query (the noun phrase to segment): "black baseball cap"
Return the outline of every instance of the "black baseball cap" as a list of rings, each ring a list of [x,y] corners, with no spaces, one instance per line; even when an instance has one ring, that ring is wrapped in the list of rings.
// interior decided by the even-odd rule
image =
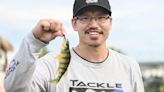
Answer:
[[[85,8],[92,6],[100,7],[103,8],[108,11],[109,15],[111,16],[112,11],[111,13],[111,7],[108,0],[75,0],[73,8],[73,16],[76,16],[79,12],[80,11]]]

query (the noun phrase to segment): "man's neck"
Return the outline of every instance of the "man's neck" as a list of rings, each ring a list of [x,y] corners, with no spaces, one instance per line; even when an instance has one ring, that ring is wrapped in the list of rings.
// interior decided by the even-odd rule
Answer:
[[[87,46],[83,45],[85,46],[81,45],[79,45],[75,47],[75,51],[82,57],[90,61],[95,62],[101,62],[105,60],[108,56],[108,48],[107,50],[106,46],[101,46],[95,47],[91,46]]]

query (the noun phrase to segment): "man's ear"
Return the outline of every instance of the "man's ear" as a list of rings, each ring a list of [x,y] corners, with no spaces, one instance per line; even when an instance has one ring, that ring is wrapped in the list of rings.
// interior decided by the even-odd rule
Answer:
[[[76,30],[77,32],[77,23],[76,19],[73,18],[72,21],[72,26],[75,32]]]

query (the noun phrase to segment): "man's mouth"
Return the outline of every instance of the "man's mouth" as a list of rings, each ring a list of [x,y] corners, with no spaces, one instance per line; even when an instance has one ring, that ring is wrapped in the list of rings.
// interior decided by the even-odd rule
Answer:
[[[86,32],[85,30],[85,34],[89,36],[92,40],[96,40],[101,36],[99,35],[103,34],[103,32],[98,30],[87,30]]]
[[[103,34],[103,32],[101,31],[96,31],[92,30],[94,31],[86,31],[85,34],[96,35]]]

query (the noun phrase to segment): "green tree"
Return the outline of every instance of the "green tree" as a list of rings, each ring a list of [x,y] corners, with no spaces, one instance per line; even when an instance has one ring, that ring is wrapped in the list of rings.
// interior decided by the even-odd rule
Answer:
[[[145,92],[164,92],[164,85],[162,79],[162,77],[152,76],[154,77],[150,77],[148,80],[150,81],[148,81],[146,86],[145,87]]]
[[[164,92],[164,83],[160,85],[160,90],[159,88],[160,92]]]
[[[109,47],[109,48],[119,53],[124,54],[125,54],[122,50],[113,46]]]
[[[3,67],[3,71],[5,72],[7,68],[8,64],[8,61],[7,54],[9,51],[13,51],[13,47],[11,43],[4,39],[5,38],[0,37],[0,50],[5,53],[0,53],[1,54],[4,54],[5,59],[5,63]],[[0,55],[1,56],[3,55]]]

